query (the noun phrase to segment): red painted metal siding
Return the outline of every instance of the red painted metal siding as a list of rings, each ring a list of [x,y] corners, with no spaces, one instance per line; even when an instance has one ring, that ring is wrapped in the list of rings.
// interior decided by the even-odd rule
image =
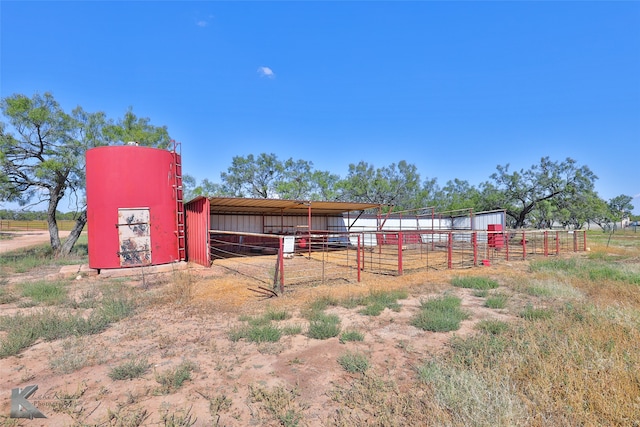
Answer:
[[[118,218],[118,209],[149,209],[149,227],[151,254],[151,264],[162,264],[178,261],[178,253],[175,180],[175,160],[172,152],[160,149],[136,146],[108,146],[87,150],[86,157],[87,212],[89,255],[89,266],[96,269],[121,267],[121,247],[119,239]]]
[[[209,236],[210,224],[210,203],[208,198],[199,197],[185,204],[186,222],[186,235],[187,257],[188,261],[193,262],[208,267],[210,266],[210,240]]]

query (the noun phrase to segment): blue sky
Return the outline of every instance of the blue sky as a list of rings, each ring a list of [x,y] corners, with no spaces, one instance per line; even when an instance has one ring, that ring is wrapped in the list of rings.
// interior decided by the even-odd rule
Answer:
[[[560,161],[570,156],[597,174],[596,189],[605,200],[623,193],[634,197],[635,213],[640,212],[640,2],[430,2],[177,2],[161,1],[63,2],[1,1],[0,6],[1,31],[0,96],[50,91],[66,110],[80,105],[89,111],[103,111],[113,118],[121,117],[130,105],[138,116],[149,117],[154,125],[167,125],[171,136],[182,143],[184,172],[217,182],[235,155],[275,153],[282,161],[290,157],[312,161],[315,168],[347,176],[348,164],[365,161],[379,168],[403,160],[416,165],[423,179],[436,177],[441,186],[455,177],[476,185],[488,179],[498,165],[510,164],[512,169],[528,168],[544,156]]]

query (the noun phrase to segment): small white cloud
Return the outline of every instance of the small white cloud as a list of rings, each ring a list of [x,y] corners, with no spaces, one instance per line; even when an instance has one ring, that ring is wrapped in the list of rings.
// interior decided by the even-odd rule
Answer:
[[[195,24],[199,27],[203,28],[209,26],[214,17],[214,15],[210,14],[205,17],[198,17],[195,22]]]
[[[264,66],[262,66],[258,68],[257,72],[263,77],[271,78],[275,78],[275,74],[271,68]]]

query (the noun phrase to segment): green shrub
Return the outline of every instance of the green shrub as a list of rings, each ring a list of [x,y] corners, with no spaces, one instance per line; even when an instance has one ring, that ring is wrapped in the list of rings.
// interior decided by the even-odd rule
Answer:
[[[323,311],[330,306],[335,306],[339,305],[339,301],[334,297],[325,295],[325,296],[320,297],[315,300],[311,303],[309,308],[312,312]]]
[[[362,341],[364,340],[364,336],[361,332],[354,330],[347,330],[349,331],[345,331],[341,334],[339,339],[340,343],[350,342],[355,341]]]
[[[245,326],[240,326],[242,327],[235,327],[230,330],[227,334],[228,337],[231,341],[236,342],[247,337],[247,329],[249,329]]]
[[[135,311],[136,305],[134,300],[126,295],[120,295],[118,296],[108,296],[104,298],[98,311],[109,323],[116,322],[132,315]]]
[[[133,359],[126,362],[111,369],[108,375],[112,380],[123,380],[139,378],[147,372],[150,366],[146,359]]]
[[[258,327],[261,326],[269,325],[271,322],[271,320],[264,316],[251,316],[243,315],[239,317],[240,322],[241,321],[247,322],[249,325]]]
[[[338,358],[338,362],[347,372],[352,373],[364,373],[370,366],[370,362],[364,354],[357,352],[347,352]]]
[[[295,325],[286,325],[281,327],[281,331],[283,335],[287,336],[296,335],[300,334],[302,331],[302,326],[298,324],[293,324]]]
[[[509,329],[508,323],[502,321],[496,320],[481,320],[476,326],[477,329],[487,332],[494,335],[499,335]]]
[[[39,281],[35,282],[25,283],[20,286],[22,296],[29,298],[36,303],[51,305],[55,305],[63,303],[67,296],[67,292],[65,288],[66,283],[61,281]]]
[[[489,308],[496,309],[500,309],[505,308],[507,300],[508,299],[506,295],[500,294],[496,294],[488,297],[487,298],[485,302],[485,306]]]
[[[272,325],[267,325],[263,326],[256,326],[248,328],[246,337],[248,341],[257,343],[268,342],[278,342],[282,335],[282,333],[280,329]]]
[[[397,303],[397,299],[405,299],[409,296],[406,290],[394,290],[390,291],[376,291],[372,292],[367,296],[352,297],[341,302],[340,305],[346,308],[354,308],[358,306],[366,306],[358,312],[361,314],[371,316],[378,316],[387,308],[397,312],[401,310],[401,305]]]
[[[560,272],[574,274],[578,269],[578,261],[575,259],[548,258],[543,260],[535,260],[531,262],[529,267],[531,271],[542,271],[546,270],[551,271],[556,271]]]
[[[349,309],[352,309],[357,307],[366,305],[368,299],[364,296],[351,296],[351,297],[341,300],[339,305],[342,307]]]
[[[338,316],[334,315],[328,315],[324,313],[316,313],[310,322],[307,334],[310,338],[323,340],[337,336],[340,332],[340,320]]]
[[[358,311],[358,313],[369,316],[376,316],[380,315],[385,308],[386,308],[385,305],[379,302],[375,302],[368,305],[367,305],[362,309]],[[399,307],[398,303],[396,305]]]
[[[455,277],[451,279],[452,285],[456,287],[466,288],[482,290],[495,289],[500,285],[496,281],[485,277],[473,276],[468,276],[466,277]]]
[[[269,309],[264,315],[265,318],[272,321],[279,321],[286,320],[292,317],[291,315],[288,311],[284,310],[275,310]]]
[[[112,323],[132,314],[135,307],[132,301],[123,296],[103,299],[102,305],[87,317],[71,314],[62,314],[49,310],[45,310],[27,315],[17,314],[13,316],[7,316],[0,318],[0,329],[7,332],[6,336],[0,340],[0,358],[11,356],[30,346],[36,341],[41,338],[47,341],[51,341],[72,336],[79,336],[96,334],[102,332]]]
[[[41,245],[29,248],[21,249],[9,252],[3,253],[0,259],[0,267],[5,267],[8,271],[16,273],[25,273],[38,268],[50,266],[55,266],[86,263],[87,259],[88,248],[86,236],[82,235],[78,240],[71,254],[66,257],[56,257],[49,244]]]
[[[243,326],[232,329],[228,334],[229,339],[234,342],[244,339],[250,342],[260,343],[265,342],[278,342],[282,335],[282,331],[277,327],[270,324],[263,325],[251,325]]]
[[[197,365],[193,362],[186,360],[173,369],[170,369],[162,373],[156,373],[155,378],[160,385],[159,393],[164,394],[168,394],[175,391],[181,387],[184,382],[191,379],[191,372],[197,369]]]
[[[460,299],[452,296],[446,296],[441,298],[433,299],[423,302],[421,306],[421,310],[412,318],[411,325],[427,331],[438,332],[446,332],[456,330],[460,328],[460,322],[469,317],[466,313],[460,309]]]
[[[527,305],[524,310],[520,313],[520,317],[521,317],[527,320],[543,320],[551,318],[553,313],[552,309],[539,308],[535,308],[531,305]]]

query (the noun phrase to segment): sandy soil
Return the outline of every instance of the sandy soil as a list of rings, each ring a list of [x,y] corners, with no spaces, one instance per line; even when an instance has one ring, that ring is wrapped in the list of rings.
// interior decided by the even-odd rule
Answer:
[[[367,356],[372,366],[371,371],[394,379],[402,391],[410,388],[416,377],[416,367],[444,349],[452,335],[464,336],[473,333],[475,324],[482,319],[510,319],[506,311],[484,308],[484,299],[473,296],[472,290],[452,288],[448,283],[452,274],[475,274],[513,276],[526,267],[524,262],[464,272],[445,271],[416,273],[400,277],[365,275],[364,281],[332,285],[291,286],[282,297],[265,299],[248,289],[256,284],[230,270],[215,266],[211,269],[193,268],[188,271],[192,295],[185,304],[171,297],[175,282],[186,278],[172,274],[130,279],[123,285],[134,290],[141,300],[135,316],[114,324],[101,334],[47,342],[41,340],[16,356],[0,359],[0,418],[9,414],[11,389],[36,384],[40,387],[30,400],[47,416],[47,420],[24,420],[22,426],[107,425],[166,425],[163,416],[179,416],[189,410],[196,426],[282,425],[257,396],[257,390],[284,390],[290,401],[285,406],[302,415],[298,425],[332,425],[332,418],[341,405],[331,398],[337,388],[349,386],[355,378],[338,365],[338,358],[347,351],[359,351]],[[372,317],[358,313],[359,308],[330,307],[326,312],[340,316],[342,330],[355,329],[364,334],[364,341],[341,343],[337,337],[324,340],[310,339],[304,333],[308,324],[302,314],[308,303],[324,295],[340,298],[368,294],[371,290],[408,288],[410,297],[399,301],[401,308],[398,312],[387,309],[379,316]],[[422,300],[446,293],[458,295],[470,316],[458,331],[447,333],[425,332],[409,324]],[[293,317],[277,324],[302,326],[303,333],[281,337],[280,342],[259,344],[231,340],[228,332],[244,324],[240,315],[258,315],[269,308],[287,310]],[[98,276],[70,280],[69,293],[77,302],[108,287],[123,284],[121,279],[109,281]],[[157,376],[176,367],[186,359],[196,366],[191,379],[178,389],[167,393],[161,391]],[[142,377],[131,380],[112,380],[108,374],[116,367],[135,358],[148,360],[150,368]],[[0,305],[0,315],[34,312],[43,307],[22,308],[18,302]],[[41,234],[30,233],[2,243],[13,245],[28,241],[33,244]],[[0,331],[0,340],[7,334]]]
[[[4,238],[0,239],[0,253],[33,246],[49,242],[49,231],[24,231],[6,232],[2,231],[3,237],[7,236],[11,238]],[[69,235],[70,231],[60,231],[59,233],[61,240]]]

